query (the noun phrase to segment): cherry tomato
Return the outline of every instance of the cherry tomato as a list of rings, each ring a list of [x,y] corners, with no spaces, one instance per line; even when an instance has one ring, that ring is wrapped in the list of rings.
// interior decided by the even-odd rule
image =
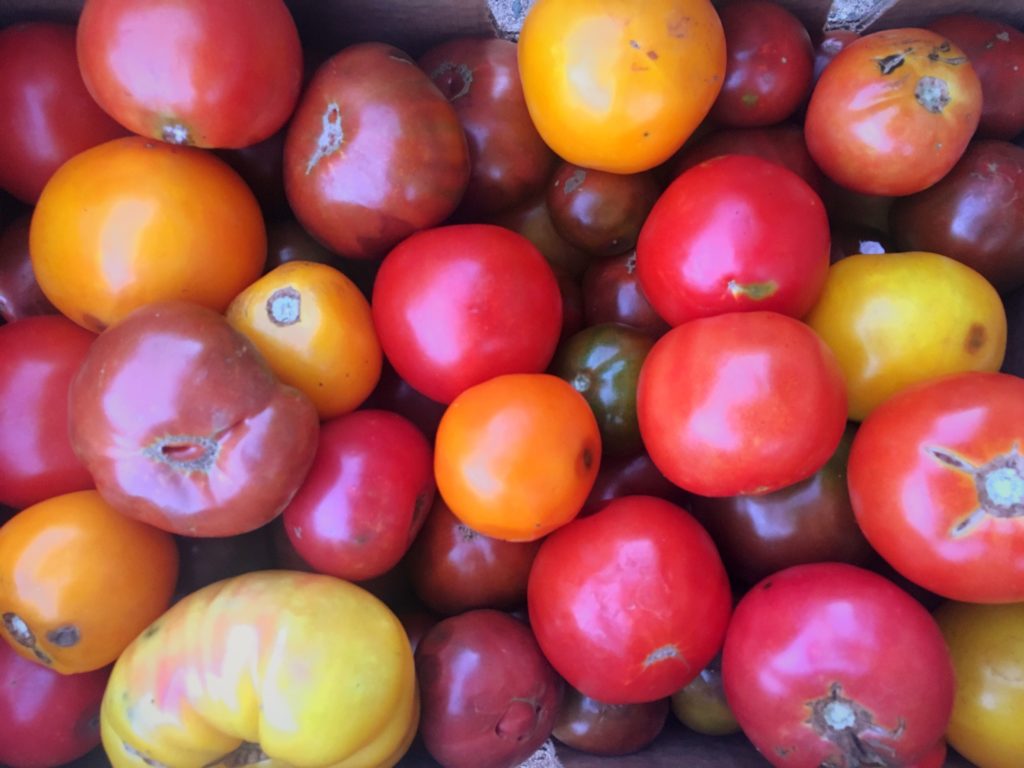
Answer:
[[[585,399],[565,381],[549,374],[507,374],[469,388],[452,402],[442,419],[435,443],[435,474],[438,491],[455,516],[471,528],[486,535],[510,541],[534,541],[565,524],[578,514],[593,484],[601,459],[601,443],[598,424]]]
[[[134,133],[172,143],[208,147],[246,147],[268,138],[286,123],[298,99],[303,67],[302,50],[297,29],[284,0],[157,0],[140,4],[131,0],[89,0],[83,6],[77,33],[77,51],[81,72],[89,91],[106,111]]]
[[[111,664],[138,633],[169,606],[178,572],[178,555],[173,536],[119,514],[93,490],[57,496],[23,510],[0,528],[0,608],[3,637],[19,654],[64,674],[88,672]]]
[[[595,483],[580,515],[587,515],[596,512],[608,502],[621,496],[632,495],[656,496],[686,507],[692,497],[667,480],[652,462],[645,450],[635,455],[623,457],[608,456],[603,459]]]
[[[909,765],[929,754],[941,739],[952,711],[954,688],[953,668],[941,632],[929,613],[904,592],[881,576],[844,564],[828,563],[796,566],[769,577],[754,588],[738,603],[725,640],[722,669],[726,697],[743,731],[771,764],[780,768],[817,768],[821,766]]]
[[[744,312],[699,319],[677,327],[657,341],[643,364],[638,384],[637,405],[641,436],[653,462],[668,479],[685,490],[707,496],[768,493],[805,479],[819,470],[836,450],[846,424],[846,397],[841,372],[834,356],[809,327],[780,313]]]
[[[519,39],[519,64],[527,106],[541,136],[560,157],[579,166],[617,173],[635,173],[653,168],[671,156],[694,131],[707,114],[722,85],[726,62],[725,41],[720,19],[709,0],[539,0],[528,10]]]
[[[137,137],[114,140],[82,152],[63,165],[46,186],[33,215],[30,234],[30,251],[35,274],[44,293],[62,313],[90,330],[99,332],[142,305],[164,300],[192,301],[222,312],[234,296],[260,275],[266,256],[266,239],[262,215],[252,192],[229,166],[209,153],[186,147],[177,147]]]
[[[621,705],[607,704],[586,696],[567,686],[552,734],[558,741],[579,751],[602,756],[614,756],[630,754],[645,749],[658,737],[665,725],[669,709],[668,699],[659,699],[652,702]]]
[[[635,250],[628,253],[599,260],[593,263],[584,274],[582,284],[583,313],[586,324],[592,326],[607,323],[618,323],[635,328],[655,338],[659,337],[669,329],[668,325],[654,310],[640,285],[636,267],[637,258]]]
[[[738,732],[740,728],[726,700],[721,671],[721,659],[720,654],[689,683],[671,696],[671,708],[678,720],[690,729],[703,734],[715,736],[726,735]]]
[[[1024,601],[1024,460],[1019,451],[1024,442],[1024,380],[1008,374],[972,372],[928,381],[897,394],[877,408],[861,427],[852,446],[848,478],[852,505],[861,529],[876,550],[900,573],[918,585],[951,599],[982,603]]]
[[[652,497],[632,496],[615,499],[596,514],[575,520],[545,539],[532,568],[528,588],[529,621],[547,658],[568,683],[585,695],[610,704],[640,703],[665,698],[687,684],[719,651],[733,603],[726,574],[710,536],[686,511],[666,501]]]

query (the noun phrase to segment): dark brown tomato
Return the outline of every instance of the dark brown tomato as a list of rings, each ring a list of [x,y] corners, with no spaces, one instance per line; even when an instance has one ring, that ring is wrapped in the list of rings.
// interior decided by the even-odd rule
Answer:
[[[273,271],[277,267],[292,261],[307,261],[339,267],[341,259],[309,234],[295,218],[285,218],[267,225],[267,261],[264,269],[265,273]]]
[[[273,546],[270,527],[264,526],[248,533],[227,537],[195,538],[181,536],[177,538],[179,554],[179,569],[175,597],[179,599],[213,583],[235,576],[254,571],[274,568]]]
[[[262,141],[240,149],[218,150],[215,153],[228,163],[245,181],[256,196],[265,218],[270,221],[290,215],[284,188],[284,147],[286,131],[282,129]]]
[[[951,172],[930,188],[911,196],[897,199],[890,212],[890,228],[901,250],[918,250],[939,253],[962,262],[981,273],[1003,294],[1024,283],[1024,150],[1008,142],[996,140],[978,140],[973,142]]]
[[[419,643],[428,631],[440,621],[438,617],[421,609],[413,609],[401,613],[398,617],[406,631],[413,653],[415,653]]]
[[[518,69],[517,46],[503,39],[464,37],[445,42],[427,51],[419,60],[419,65],[453,105],[465,132],[469,148],[471,167],[469,183],[459,213],[463,217],[477,217],[497,212],[517,205],[540,190],[549,176],[555,157],[539,135],[527,111]]]
[[[533,243],[555,270],[576,277],[580,276],[593,260],[591,254],[571,244],[560,235],[554,226],[544,193],[519,206],[503,212],[492,219],[493,223],[521,234]]]
[[[637,752],[649,746],[658,736],[664,728],[669,710],[669,700],[665,698],[645,703],[617,705],[607,704],[588,697],[567,685],[552,735],[559,741],[574,749],[591,754],[603,756],[618,756]]]
[[[653,496],[667,500],[685,508],[689,507],[690,495],[667,480],[654,464],[647,453],[643,451],[632,456],[602,458],[600,469],[591,492],[580,513],[581,517],[597,511],[609,501],[624,496]]]
[[[834,263],[849,256],[859,254],[877,254],[894,252],[891,236],[887,233],[869,226],[852,224],[845,222],[838,222],[832,225],[830,240],[831,245],[830,256],[830,263]]]
[[[635,251],[595,261],[584,274],[582,285],[584,323],[589,326],[607,323],[618,323],[635,328],[657,339],[669,329],[668,325],[655,311],[641,289],[636,272],[636,255]]]
[[[34,315],[58,314],[58,310],[53,306],[43,293],[35,277],[31,262],[29,250],[29,233],[30,215],[26,214],[8,225],[0,235],[0,317],[9,322]]]
[[[562,300],[562,329],[560,340],[564,341],[584,328],[583,303],[581,280],[563,271],[555,269]]]
[[[324,63],[315,73],[291,121],[284,145],[285,191],[296,217],[311,234],[338,254],[352,258],[377,258],[415,231],[442,223],[458,206],[469,180],[470,162],[466,138],[454,108],[406,53],[382,43],[363,43],[347,47]]]

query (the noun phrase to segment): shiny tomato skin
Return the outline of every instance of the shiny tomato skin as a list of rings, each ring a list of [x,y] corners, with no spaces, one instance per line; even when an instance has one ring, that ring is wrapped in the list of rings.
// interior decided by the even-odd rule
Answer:
[[[384,353],[399,375],[418,391],[437,401],[447,403],[469,387],[502,374],[542,372],[552,359],[562,328],[562,299],[555,274],[536,248],[525,237],[491,224],[446,225],[415,234],[393,249],[383,261],[374,286],[372,301],[373,317]]]
[[[711,538],[692,516],[676,505],[654,497],[628,496],[614,500],[597,513],[574,521],[545,539],[532,567],[528,588],[529,619],[542,649],[557,671],[579,692],[608,704],[644,703],[667,697],[688,683],[719,652],[733,603],[727,577]]]
[[[851,448],[848,480],[855,517],[869,542],[897,571],[915,583],[946,598],[976,603],[1024,602],[1024,462],[1018,450],[1024,443],[1024,379],[1002,373],[971,372],[939,378],[910,388],[881,404],[862,425]]]
[[[26,318],[0,327],[0,357],[3,361],[4,372],[0,379],[0,503],[20,509],[60,494],[91,488],[93,483],[91,476],[72,450],[67,431],[69,386],[81,363],[85,360],[95,336],[60,315]]]
[[[846,425],[846,395],[842,375],[834,356],[808,326],[787,316],[768,312],[730,313],[681,324],[657,341],[645,360],[638,383],[638,415],[642,439],[654,463],[668,479],[685,490],[707,496],[767,493],[803,480],[819,470],[836,450]]]
[[[83,150],[123,135],[127,132],[99,107],[86,89],[76,59],[75,28],[69,25],[45,22],[34,22],[10,26],[0,32],[0,69],[4,74],[0,87],[0,133],[4,138],[0,151],[0,186],[24,202],[34,204],[48,180],[61,164]]]
[[[636,267],[636,251],[628,253],[595,261],[584,273],[581,286],[584,318],[586,325],[591,326],[607,323],[619,323],[639,330],[655,338],[661,337],[670,327],[656,312],[645,295],[640,285]]]
[[[792,567],[771,576],[757,585],[738,603],[725,640],[722,668],[726,697],[741,727],[765,758],[776,768],[817,768],[822,765],[909,765],[929,754],[943,735],[952,710],[954,690],[953,668],[941,632],[929,613],[912,598],[883,577],[847,564],[824,563]]]
[[[655,309],[673,327],[695,318],[736,311],[774,311],[800,318],[812,307],[822,289],[828,273],[830,242],[828,219],[821,199],[798,175],[781,166],[755,156],[731,155],[715,157],[684,172],[662,194],[643,226],[637,244],[637,271],[641,287]]]
[[[158,0],[140,4],[131,0],[91,0],[84,4],[77,31],[78,62],[90,92],[108,113],[137,135],[206,148],[242,148],[267,139],[285,124],[298,99],[303,67],[302,50],[297,29],[284,0]]]

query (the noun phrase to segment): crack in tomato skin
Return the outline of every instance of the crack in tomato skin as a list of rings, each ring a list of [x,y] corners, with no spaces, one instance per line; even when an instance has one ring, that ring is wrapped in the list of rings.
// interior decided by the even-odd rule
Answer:
[[[886,744],[877,742],[878,738],[898,740],[905,732],[905,722],[900,718],[895,729],[887,729],[875,722],[872,712],[854,700],[843,696],[842,685],[838,682],[832,682],[828,695],[805,704],[812,712],[806,721],[819,735],[839,748],[840,754],[831,756],[821,763],[821,768],[898,768],[903,764],[896,759],[896,750]]]

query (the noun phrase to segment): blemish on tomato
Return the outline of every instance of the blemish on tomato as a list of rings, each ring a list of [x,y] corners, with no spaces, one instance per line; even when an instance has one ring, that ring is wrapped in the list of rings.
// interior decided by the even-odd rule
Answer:
[[[905,59],[902,53],[896,53],[875,60],[878,66],[882,75],[888,75],[900,67],[905,63]]]
[[[472,70],[464,63],[456,64],[452,62],[445,61],[433,70],[430,77],[449,100],[453,102],[469,93],[473,80]]]
[[[80,640],[80,634],[77,627],[69,624],[54,629],[47,632],[46,637],[49,642],[58,647],[67,648],[75,646]]]
[[[951,100],[949,87],[945,80],[931,76],[926,76],[919,79],[914,92],[916,101],[929,112],[940,115]]]
[[[186,126],[180,123],[168,123],[163,125],[161,132],[161,139],[170,144],[181,146],[188,146],[193,144],[191,136]]]
[[[736,299],[743,297],[756,301],[761,301],[774,295],[778,289],[778,284],[774,281],[769,281],[749,283],[740,283],[733,278],[727,283],[727,288],[732,297]]]
[[[651,651],[645,659],[642,666],[646,669],[653,665],[666,660],[673,659],[679,659],[686,663],[676,644],[667,644]]]
[[[569,195],[583,185],[586,179],[587,174],[585,169],[577,169],[566,181],[563,187],[563,195]]]
[[[970,354],[976,353],[984,347],[987,337],[986,327],[978,323],[974,323],[969,327],[964,343],[964,349]]]
[[[650,51],[647,51],[646,55],[649,59],[653,61],[658,59],[659,57],[656,51],[652,50],[648,50]]]
[[[344,142],[344,134],[339,106],[336,102],[330,102],[322,117],[322,129],[317,141],[317,145],[307,164],[305,174],[309,175],[320,161],[338,151]]]

